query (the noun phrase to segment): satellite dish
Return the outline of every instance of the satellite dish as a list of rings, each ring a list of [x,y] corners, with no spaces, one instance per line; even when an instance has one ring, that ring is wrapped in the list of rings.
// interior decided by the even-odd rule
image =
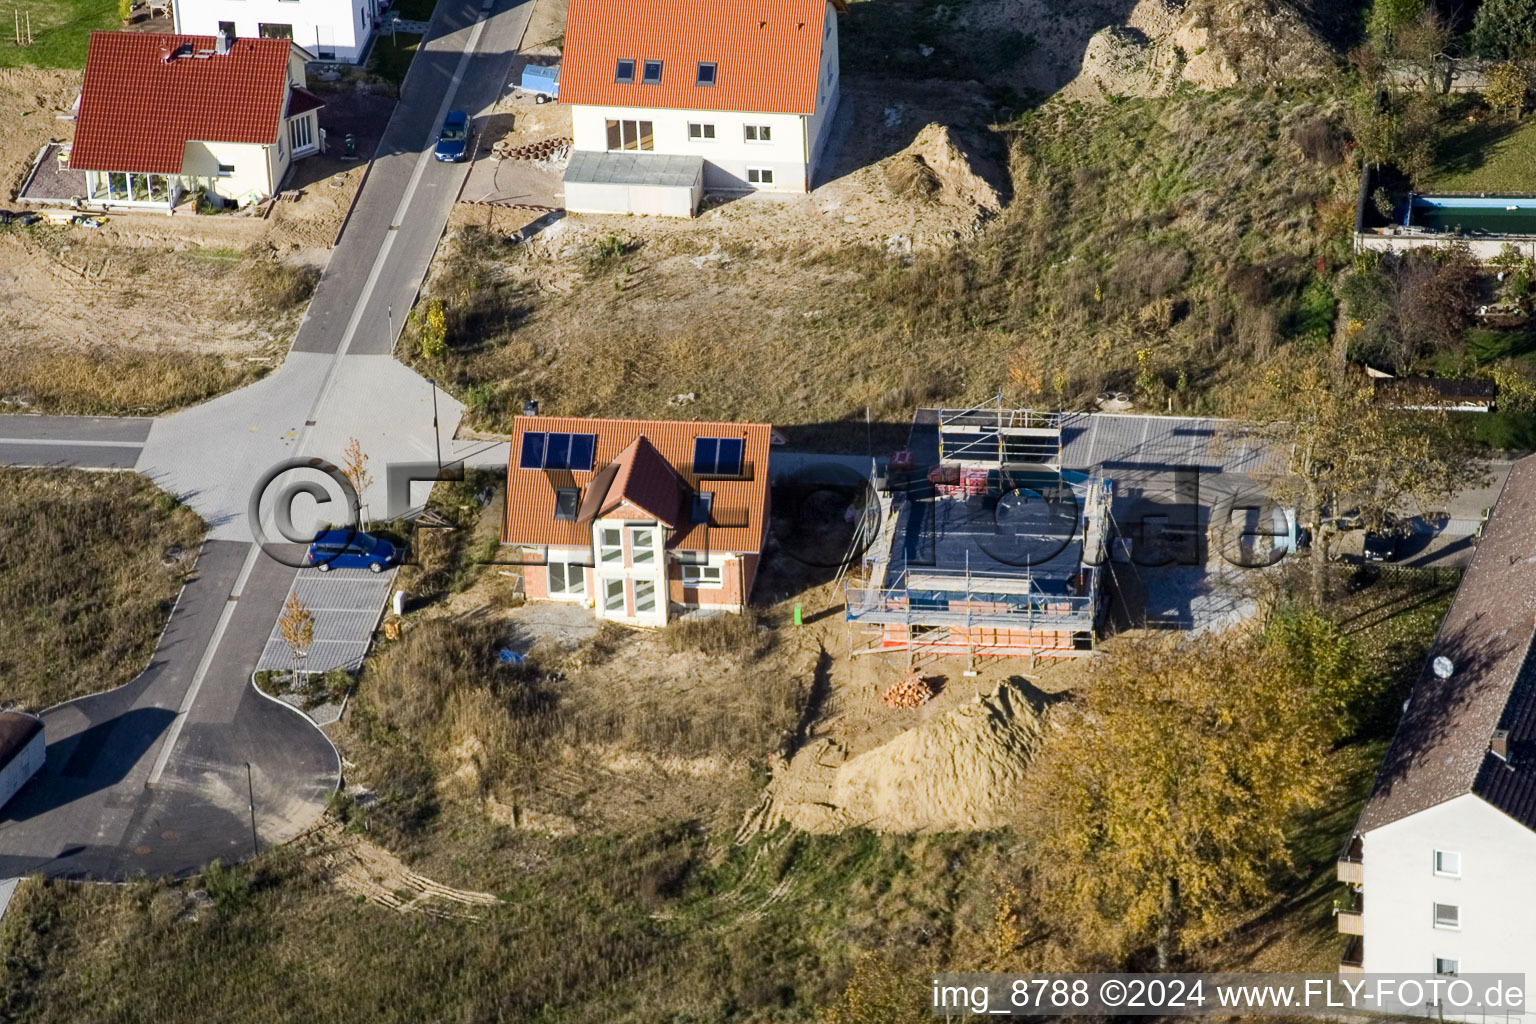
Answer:
[[[1455,668],[1454,664],[1451,659],[1443,655],[1434,658],[1432,662],[1432,670],[1435,676],[1442,680],[1448,679],[1453,675]]]

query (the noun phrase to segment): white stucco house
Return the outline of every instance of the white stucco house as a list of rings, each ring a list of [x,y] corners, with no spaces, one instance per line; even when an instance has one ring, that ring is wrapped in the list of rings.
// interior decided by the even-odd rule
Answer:
[[[359,63],[366,57],[368,45],[380,20],[379,0],[176,0],[172,7],[175,28],[178,33],[198,35],[215,35],[222,31],[233,37],[287,39],[305,49],[313,60]]]
[[[602,0],[570,0],[558,97],[572,106],[572,158],[565,177],[565,205],[568,212],[693,214],[703,190],[805,192],[813,185],[817,166],[826,148],[840,89],[836,12],[847,10],[843,0],[758,0],[727,4],[698,0],[633,0],[620,5]]]
[[[1515,463],[1408,704],[1372,790],[1338,864],[1338,875],[1353,891],[1338,913],[1339,930],[1351,936],[1340,972],[1451,974],[1518,972],[1536,978],[1536,678],[1536,456]]]
[[[84,204],[97,208],[174,209],[183,194],[196,188],[241,206],[276,193],[294,161],[321,151],[318,111],[324,102],[305,89],[305,66],[310,54],[286,40],[96,32],[90,40],[68,165],[85,176]]]

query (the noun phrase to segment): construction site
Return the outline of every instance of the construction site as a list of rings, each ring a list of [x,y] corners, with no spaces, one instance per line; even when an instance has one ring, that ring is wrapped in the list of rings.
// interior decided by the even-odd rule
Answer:
[[[851,644],[864,640],[854,654],[906,650],[910,666],[931,656],[966,656],[972,668],[980,657],[1056,658],[1081,656],[1093,651],[1103,610],[1101,574],[1106,570],[1112,487],[1108,479],[1062,467],[1063,419],[1060,413],[1005,409],[1000,400],[991,405],[964,410],[926,409],[916,413],[907,449],[895,455],[879,493],[877,532],[843,581]]]

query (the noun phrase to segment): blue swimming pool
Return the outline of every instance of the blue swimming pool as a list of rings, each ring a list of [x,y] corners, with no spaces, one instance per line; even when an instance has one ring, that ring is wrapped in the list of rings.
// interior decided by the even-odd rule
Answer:
[[[1412,195],[1404,225],[1439,232],[1496,235],[1536,235],[1536,197],[1515,197],[1481,196],[1477,197]]]

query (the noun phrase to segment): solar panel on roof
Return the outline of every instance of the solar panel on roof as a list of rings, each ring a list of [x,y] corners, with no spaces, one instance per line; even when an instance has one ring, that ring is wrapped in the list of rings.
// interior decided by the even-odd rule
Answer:
[[[591,471],[594,462],[596,434],[579,434],[566,432],[524,432],[518,467],[525,469],[565,469],[582,472]]]
[[[543,467],[546,435],[542,432],[524,432],[523,437],[519,465],[523,469],[539,469]]]
[[[740,476],[742,469],[744,442],[739,438],[717,438],[701,437],[695,439],[693,469],[694,475],[707,476]]]

